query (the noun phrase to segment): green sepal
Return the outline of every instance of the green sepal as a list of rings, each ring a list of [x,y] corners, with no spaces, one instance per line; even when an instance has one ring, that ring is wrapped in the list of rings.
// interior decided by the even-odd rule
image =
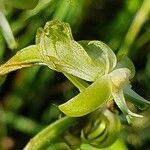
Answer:
[[[15,55],[9,60],[4,64],[0,66],[0,75],[4,75],[12,71],[26,67],[29,67],[35,65],[41,65],[43,63],[40,55],[39,54],[38,50],[36,45],[33,45],[29,46],[17,52],[16,55]]]
[[[131,111],[130,110],[127,105],[124,97],[123,90],[121,89],[120,88],[117,92],[115,91],[112,92],[112,96],[113,96],[115,102],[120,109],[123,113],[125,115],[126,115],[127,120],[130,124],[132,120],[131,121],[132,117],[142,117],[144,116],[134,113]]]
[[[100,107],[109,100],[113,99],[112,98],[111,94],[112,90],[111,82],[110,77],[109,75],[104,75],[104,76],[98,79],[94,82],[82,92],[78,94],[78,95],[74,97],[67,102],[59,106],[59,109],[64,113],[69,116],[75,117],[79,117],[87,114],[95,110]]]
[[[149,101],[145,99],[139,95],[134,91],[133,91],[129,85],[124,85],[123,87],[123,91],[126,99],[131,102],[139,108],[139,109],[144,110],[148,108],[149,105],[150,107],[150,101]]]

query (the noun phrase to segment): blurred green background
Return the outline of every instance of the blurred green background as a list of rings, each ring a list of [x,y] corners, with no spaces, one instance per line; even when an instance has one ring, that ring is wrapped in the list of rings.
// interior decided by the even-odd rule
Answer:
[[[130,57],[134,62],[136,70],[136,75],[132,81],[133,89],[142,96],[149,100],[150,98],[150,19],[150,7],[146,8],[147,5],[143,5],[147,1],[139,0],[40,0],[37,6],[31,10],[22,10],[6,6],[5,14],[9,22],[15,37],[18,44],[18,48],[12,51],[9,49],[1,32],[0,33],[0,62],[3,63],[16,53],[19,50],[31,44],[35,44],[35,36],[38,27],[43,27],[48,20],[57,19],[70,23],[75,40],[101,40],[107,44],[117,53],[120,49],[128,51]],[[58,109],[57,106],[77,94],[78,90],[60,73],[55,72],[45,67],[32,67],[13,72],[4,77],[1,77],[0,84],[0,149],[9,150],[19,150],[23,148],[30,138],[37,134],[42,129],[60,117],[61,113]],[[134,125],[132,126],[123,125],[122,133],[121,136],[129,150],[150,150],[150,119],[149,115],[150,109],[143,112],[144,118],[136,120]],[[135,18],[140,10],[142,5],[143,8],[143,9],[139,15],[139,18]]]

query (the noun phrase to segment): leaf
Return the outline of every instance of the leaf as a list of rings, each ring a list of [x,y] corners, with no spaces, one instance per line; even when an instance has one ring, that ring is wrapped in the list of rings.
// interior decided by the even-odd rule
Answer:
[[[15,55],[8,61],[4,64],[0,66],[0,75],[4,75],[12,71],[26,67],[30,67],[30,66],[42,64],[42,60],[40,55],[39,54],[37,47],[38,46],[32,45],[30,46],[29,46],[17,52],[16,55]]]
[[[59,109],[64,113],[69,116],[75,117],[79,117],[87,114],[95,110],[99,107],[100,107],[109,100],[113,99],[112,98],[111,93],[111,85],[110,76],[108,75],[104,75],[104,76],[98,79],[88,87],[82,92],[80,93],[76,96],[71,99],[67,102],[59,106]]]
[[[45,29],[40,29],[37,34],[37,38],[36,42],[40,53],[45,63],[50,68],[57,71],[66,73],[71,74],[78,77],[88,81],[94,81],[104,74],[105,69],[103,64],[98,63],[90,57],[83,47],[73,39],[71,32],[70,26],[66,23],[61,22],[54,20],[56,21],[51,21],[46,24],[44,28]]]

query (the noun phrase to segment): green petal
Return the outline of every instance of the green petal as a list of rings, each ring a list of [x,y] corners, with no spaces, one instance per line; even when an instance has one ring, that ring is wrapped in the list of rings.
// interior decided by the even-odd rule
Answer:
[[[88,87],[84,91],[80,93],[76,96],[67,102],[59,106],[59,109],[64,113],[69,116],[76,117],[82,116],[87,114],[95,110],[99,107],[103,105],[107,101],[112,99],[111,92],[111,82],[109,74],[104,76],[98,79]]]
[[[112,71],[113,69],[116,65],[117,61],[116,56],[112,50],[104,43],[100,41],[79,41],[78,43],[83,46],[83,47],[91,58],[94,60],[92,61],[96,61],[100,68],[98,69],[102,70],[102,76],[105,73],[106,74]]]

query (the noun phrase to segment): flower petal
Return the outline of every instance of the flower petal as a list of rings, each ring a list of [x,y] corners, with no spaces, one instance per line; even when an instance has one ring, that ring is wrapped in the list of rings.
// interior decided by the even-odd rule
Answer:
[[[97,108],[102,106],[107,101],[112,99],[111,93],[111,83],[110,76],[108,75],[104,75],[104,76],[98,79],[88,87],[82,92],[77,95],[67,102],[59,106],[59,109],[64,113],[69,116],[75,117],[79,117],[87,114],[97,109]]]
[[[134,113],[129,110],[124,97],[123,90],[121,89],[119,89],[118,92],[112,90],[112,95],[114,99],[115,102],[122,112],[126,115],[132,116],[135,117],[144,117],[141,115],[137,115],[139,114]]]

